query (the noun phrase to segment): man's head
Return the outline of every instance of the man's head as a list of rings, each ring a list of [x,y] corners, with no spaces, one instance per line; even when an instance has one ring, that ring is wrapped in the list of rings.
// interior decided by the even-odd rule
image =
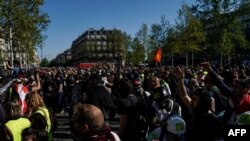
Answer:
[[[72,133],[76,136],[81,137],[81,135],[86,133],[91,132],[97,131],[102,129],[105,123],[104,121],[104,117],[102,111],[97,107],[93,105],[89,104],[82,104],[78,103],[74,108],[74,113],[72,117],[72,122],[71,129]]]
[[[102,84],[103,83],[102,76],[98,73],[96,73],[92,75],[92,80],[93,80],[95,84]]]
[[[13,60],[13,65],[16,66],[20,66],[20,62],[17,60]]]
[[[160,79],[159,78],[155,76],[151,76],[149,79],[149,87],[151,88],[155,88],[160,87]]]
[[[234,87],[234,94],[240,96],[245,94],[249,94],[248,93],[250,89],[250,79],[240,79],[236,81],[235,80]]]
[[[118,90],[121,97],[123,98],[127,96],[132,93],[133,93],[132,85],[130,81],[131,80],[125,79],[121,79],[119,83],[119,88],[118,89],[120,90]]]

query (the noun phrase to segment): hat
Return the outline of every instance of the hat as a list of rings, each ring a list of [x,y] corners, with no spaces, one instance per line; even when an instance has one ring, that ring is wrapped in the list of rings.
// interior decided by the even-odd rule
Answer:
[[[182,117],[177,114],[170,116],[167,121],[167,131],[173,134],[178,135],[185,133],[186,129],[186,125],[185,122]]]
[[[248,111],[243,113],[238,117],[238,118],[235,124],[238,125],[250,125],[250,111]]]

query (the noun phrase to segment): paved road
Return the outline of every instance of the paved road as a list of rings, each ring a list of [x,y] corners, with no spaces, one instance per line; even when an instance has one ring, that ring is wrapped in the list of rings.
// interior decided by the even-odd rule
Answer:
[[[60,114],[56,114],[56,116],[58,124],[57,128],[54,132],[53,138],[54,136],[54,141],[73,141],[70,130],[69,120],[68,117],[68,113],[58,113]]]
[[[56,116],[58,124],[57,128],[54,132],[53,138],[54,136],[54,141],[73,141],[70,130],[70,126],[68,117],[68,113],[59,113],[57,114],[56,115]],[[116,132],[118,131],[119,125],[119,118],[117,115],[116,117],[113,121],[109,121],[109,124],[113,131]]]

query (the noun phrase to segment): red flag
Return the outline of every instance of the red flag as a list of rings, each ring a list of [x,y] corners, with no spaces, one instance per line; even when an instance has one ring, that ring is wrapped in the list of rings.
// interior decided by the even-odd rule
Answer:
[[[162,52],[161,53],[161,48],[158,48],[158,49],[154,58],[154,61],[159,62],[161,62]]]

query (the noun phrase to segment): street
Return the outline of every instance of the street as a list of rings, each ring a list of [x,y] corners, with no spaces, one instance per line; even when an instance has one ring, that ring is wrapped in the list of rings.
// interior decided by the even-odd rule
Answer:
[[[68,117],[69,114],[67,113],[58,113],[57,112],[56,117],[58,124],[57,128],[54,132],[53,137],[54,137],[54,141],[73,141],[70,130],[70,125]],[[117,132],[119,127],[119,118],[117,115],[114,120],[115,121],[109,121],[109,124],[112,130],[112,131]]]

